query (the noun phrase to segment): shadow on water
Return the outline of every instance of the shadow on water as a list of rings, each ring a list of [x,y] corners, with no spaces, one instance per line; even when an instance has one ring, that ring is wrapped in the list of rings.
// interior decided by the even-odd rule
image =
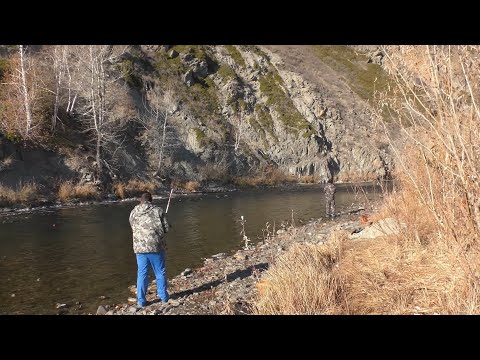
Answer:
[[[132,248],[131,231],[128,221],[129,214],[137,202],[54,210],[0,218],[0,314],[57,314],[56,303],[67,304],[68,313],[94,313],[99,304],[123,303],[130,295],[127,287],[136,283],[136,263]],[[220,252],[228,252],[242,247],[240,217],[244,215],[246,235],[255,242],[261,240],[263,230],[269,222],[271,231],[292,220],[292,213],[297,224],[325,216],[325,204],[322,186],[302,186],[304,187],[253,191],[173,197],[167,217],[173,226],[167,237],[167,276],[172,278],[188,267],[196,267],[203,264],[203,259]],[[365,185],[361,191],[350,186],[338,185],[336,197],[337,211],[378,198],[381,194],[377,188]],[[166,198],[154,201],[165,208]],[[232,276],[249,276],[245,274],[233,274]]]

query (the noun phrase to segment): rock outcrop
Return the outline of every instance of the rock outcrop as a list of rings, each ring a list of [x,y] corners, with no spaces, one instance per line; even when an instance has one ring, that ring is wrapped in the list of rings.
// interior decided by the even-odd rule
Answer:
[[[294,176],[313,176],[316,182],[323,182],[332,176],[338,181],[373,180],[389,176],[392,163],[386,139],[372,126],[373,112],[370,106],[370,92],[364,89],[372,86],[381,72],[382,52],[376,47],[355,47],[341,46],[330,49],[308,46],[255,46],[143,45],[133,47],[120,59],[128,64],[127,79],[117,86],[128,87],[129,100],[115,110],[125,125],[121,149],[112,146],[105,156],[122,156],[114,161],[106,158],[110,178],[123,181],[134,176],[146,177],[155,172],[158,161],[144,144],[138,141],[143,129],[131,114],[144,111],[148,91],[155,89],[162,93],[169,89],[173,90],[173,108],[165,113],[168,118],[166,144],[160,178],[206,181],[214,177],[255,175],[273,167]],[[21,181],[45,178],[45,183],[53,183],[52,174],[59,174],[87,182],[93,181],[95,148],[90,148],[61,154],[49,154],[49,162],[34,172],[22,170]],[[19,151],[8,147],[5,142],[0,147],[0,181],[6,181],[7,171],[2,161]],[[16,164],[8,169],[8,177],[14,177],[20,165]],[[80,145],[88,141],[79,137],[70,137]],[[351,73],[350,64],[354,64],[357,73]],[[59,172],[54,169],[60,163],[63,169]]]

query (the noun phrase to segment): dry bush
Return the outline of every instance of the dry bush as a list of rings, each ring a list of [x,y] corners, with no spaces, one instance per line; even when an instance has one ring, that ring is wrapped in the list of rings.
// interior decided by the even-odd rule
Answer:
[[[261,182],[260,182],[258,177],[236,177],[234,178],[233,179],[233,183],[238,186],[243,187],[252,186],[256,186],[261,185]]]
[[[24,89],[20,71],[21,66],[19,53],[16,52],[10,56],[0,87],[0,101],[2,110],[0,113],[0,128],[7,136],[10,140],[17,141],[21,139],[25,140],[29,140],[40,145],[44,145],[48,143],[50,136],[48,133],[48,120],[50,116],[50,111],[52,107],[52,93],[44,86],[48,83],[50,74],[42,64],[41,58],[25,54],[25,61],[24,65],[25,73],[25,83],[28,95],[29,112],[31,116],[31,124],[27,124],[27,114],[25,106],[25,99],[23,93]]]
[[[100,195],[95,185],[91,184],[80,184],[75,186],[75,197],[79,199],[90,200],[94,199],[98,199]]]
[[[186,182],[179,180],[174,180],[172,183],[172,187],[176,189],[181,189],[185,190],[189,192],[193,192],[197,191],[200,187],[200,183],[197,181],[186,181]]]
[[[9,188],[2,185],[0,185],[0,206],[7,206],[11,205],[16,202],[15,201],[16,197],[15,195],[15,191]]]
[[[233,179],[234,184],[241,186],[260,186],[264,185],[273,186],[288,183],[296,183],[299,181],[297,177],[287,174],[281,169],[273,168],[268,167],[266,170],[260,171],[260,175],[245,177],[238,177]]]
[[[274,185],[291,182],[297,182],[298,180],[293,176],[286,174],[283,170],[279,169],[275,169],[273,170],[268,172],[264,175],[265,181],[266,184],[270,185]]]
[[[203,180],[213,180],[227,182],[230,178],[227,167],[223,164],[218,165],[213,163],[208,163],[198,167],[198,173]]]
[[[341,257],[343,248],[343,237],[341,236],[324,245],[305,245],[295,244],[283,255],[279,257],[266,273],[262,280],[262,291],[258,294],[253,313],[270,315],[279,314],[333,314],[342,312],[340,296],[342,295],[342,279],[338,275],[336,270],[337,264]]]
[[[26,184],[22,184],[17,188],[16,197],[17,202],[27,203],[32,201],[36,199],[38,194],[39,189],[37,185],[33,183],[30,183]]]
[[[2,185],[0,185],[0,206],[9,206],[14,204],[23,203],[31,203],[37,199],[39,189],[37,185],[33,183],[28,183],[26,184],[20,184],[16,189],[12,189]]]
[[[445,314],[470,313],[475,310],[469,306],[470,301],[475,295],[468,288],[468,279],[459,267],[453,266],[450,254],[443,249],[432,246],[425,246],[420,243],[400,241],[396,238],[390,237],[378,241],[366,240],[356,242],[352,248],[347,250],[339,270],[345,280],[344,286],[345,292],[344,298],[345,302],[344,308],[348,314],[388,314],[441,313]]]
[[[264,304],[267,300],[265,295],[257,300],[258,313],[331,313],[358,314],[412,314],[416,313],[465,314],[480,314],[480,247],[479,243],[480,225],[480,115],[480,64],[477,60],[480,54],[480,46],[414,46],[414,47],[386,47],[386,66],[390,71],[395,83],[389,94],[377,94],[380,106],[391,111],[390,123],[380,122],[395,156],[395,177],[397,185],[392,193],[385,196],[385,205],[379,216],[396,218],[406,225],[398,236],[373,240],[357,240],[344,247],[343,256],[333,269],[324,268],[321,257],[315,257],[319,250],[306,247],[314,254],[292,253],[286,256],[291,266],[273,267],[269,277],[276,273],[277,279],[299,278],[301,283],[316,268],[322,275],[310,276],[311,282],[295,289],[296,294],[287,295],[295,308],[280,299],[282,291],[290,292],[297,285],[270,278],[271,284],[278,284],[275,297],[269,296],[271,302],[268,307]],[[315,300],[318,286],[326,292],[323,298],[333,302],[329,304],[317,302],[318,310],[308,308],[303,304]],[[337,290],[324,285],[332,278],[337,280],[333,283]],[[310,256],[312,263],[299,260]]]
[[[397,114],[394,128],[382,124],[395,154],[396,176],[399,185],[398,191],[387,197],[385,211],[390,215],[398,218],[407,225],[398,240],[406,252],[422,253],[431,266],[430,270],[422,274],[422,263],[412,266],[412,271],[418,270],[417,280],[424,282],[424,289],[436,290],[427,292],[423,301],[424,305],[443,313],[479,313],[479,292],[478,288],[480,256],[479,236],[480,224],[480,195],[478,191],[480,183],[480,134],[478,130],[480,123],[479,100],[479,89],[480,65],[477,60],[480,50],[479,46],[406,46],[386,49],[386,65],[395,79],[395,96],[390,98],[379,96],[380,105],[388,105]],[[400,142],[393,133],[399,129],[403,136]],[[446,280],[442,283],[437,277],[443,274]]]
[[[60,184],[59,189],[57,194],[58,198],[61,202],[66,202],[75,199],[88,200],[99,199],[100,194],[97,188],[92,184],[75,184],[70,181],[67,181]]]
[[[298,178],[298,182],[301,183],[309,184],[310,183],[315,183],[316,181],[315,176],[313,175],[309,175],[307,176],[302,176]]]
[[[412,242],[405,242],[393,237],[376,240],[360,240],[345,242],[345,233],[336,232],[330,241],[323,245],[294,245],[269,269],[257,287],[259,291],[254,310],[256,314],[416,314],[454,314],[479,312],[474,303],[479,300],[476,290],[460,266],[452,266],[451,254],[443,249]]]
[[[124,183],[115,183],[113,186],[114,194],[115,192],[116,196],[122,199],[124,199],[126,198],[125,185]]]
[[[125,183],[116,183],[112,186],[115,193],[118,197],[122,199],[126,198],[137,197],[146,192],[154,193],[157,188],[156,184],[152,182],[144,181],[137,179],[133,179]]]
[[[14,191],[1,185],[0,186],[0,206],[9,206],[13,204],[14,202],[15,201],[11,200],[15,198],[14,193]]]
[[[184,189],[190,192],[193,192],[198,190],[200,186],[199,182],[195,181],[189,181],[184,185]]]
[[[480,112],[478,108],[480,84],[480,64],[476,60],[480,52],[480,48],[471,46],[428,46],[400,51],[389,57],[389,64],[397,80],[400,97],[403,101],[396,105],[400,116],[399,123],[405,136],[405,144],[404,148],[395,147],[397,167],[401,176],[400,181],[403,191],[412,195],[423,208],[426,216],[431,216],[438,229],[438,234],[435,241],[453,242],[462,248],[477,245],[480,226],[480,195],[478,191],[480,183],[480,134],[478,130],[480,123]],[[412,53],[419,54],[418,61],[415,65],[424,70],[415,74],[411,64]]]
[[[71,182],[67,181],[60,184],[58,192],[58,197],[60,201],[64,202],[74,198],[74,186]]]
[[[380,176],[379,175],[374,173],[368,172],[343,172],[338,175],[336,180],[339,182],[346,183],[348,182],[353,183],[360,182],[371,181],[378,180],[376,179]]]

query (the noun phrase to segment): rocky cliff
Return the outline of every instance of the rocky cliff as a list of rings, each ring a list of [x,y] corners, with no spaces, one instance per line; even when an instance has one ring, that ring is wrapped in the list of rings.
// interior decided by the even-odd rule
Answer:
[[[129,99],[121,105],[129,110],[123,114],[125,127],[122,148],[109,152],[123,158],[109,169],[112,178],[147,177],[155,170],[156,158],[140,139],[143,129],[132,114],[142,114],[148,105],[151,89],[164,94],[167,89],[173,94],[170,109],[163,114],[167,117],[165,132],[166,143],[160,174],[163,178],[198,180],[218,179],[227,176],[247,176],[275,168],[292,175],[313,175],[316,182],[322,182],[331,176],[340,181],[371,180],[388,176],[391,164],[386,140],[371,125],[373,115],[371,107],[375,86],[385,86],[386,75],[380,67],[382,54],[369,47],[329,46],[291,46],[219,45],[211,46],[189,45],[146,45],[129,47],[115,66],[122,69],[123,78],[116,86],[127,91]],[[94,164],[93,148],[81,141],[73,151],[64,151],[48,163],[53,167],[58,163],[67,168],[62,174],[75,177],[92,178],[88,173]],[[11,155],[4,136],[0,153],[5,158]],[[42,168],[45,173],[35,175],[48,178],[48,170]],[[0,180],[7,175],[7,171],[0,171]],[[9,178],[16,170],[10,167]]]

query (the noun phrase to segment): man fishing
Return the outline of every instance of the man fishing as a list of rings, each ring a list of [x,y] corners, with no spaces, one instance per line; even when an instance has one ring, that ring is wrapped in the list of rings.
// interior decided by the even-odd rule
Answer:
[[[335,215],[335,199],[336,187],[333,182],[333,178],[329,178],[327,183],[324,188],[325,197],[326,205],[326,215],[332,217],[332,219]]]
[[[167,290],[167,282],[165,260],[166,245],[165,236],[170,227],[166,217],[173,189],[172,188],[165,213],[162,208],[152,204],[152,195],[148,192],[141,195],[141,203],[134,208],[130,213],[129,220],[133,234],[133,249],[136,256],[138,268],[137,275],[137,305],[143,307],[149,304],[146,299],[146,293],[148,285],[148,278],[149,264],[153,269],[156,278],[157,290],[158,295],[162,302],[166,302],[170,299]]]

